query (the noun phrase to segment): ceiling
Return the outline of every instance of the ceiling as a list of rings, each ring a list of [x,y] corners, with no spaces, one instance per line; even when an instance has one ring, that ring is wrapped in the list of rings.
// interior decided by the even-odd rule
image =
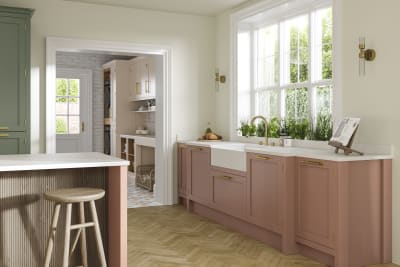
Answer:
[[[250,1],[248,0],[65,0],[68,1],[81,2],[114,6],[143,9],[148,9],[155,10],[178,13],[193,14],[207,16],[214,16],[221,12],[239,5],[243,3]]]

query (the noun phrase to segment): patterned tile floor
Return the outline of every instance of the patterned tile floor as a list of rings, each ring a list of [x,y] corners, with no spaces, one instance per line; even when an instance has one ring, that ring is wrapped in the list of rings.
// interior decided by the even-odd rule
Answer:
[[[135,185],[135,178],[134,174],[130,173],[128,173],[128,208],[136,208],[143,207],[156,206],[160,206],[161,204],[157,202],[156,202],[154,197],[153,192],[149,192],[148,190],[142,188]]]

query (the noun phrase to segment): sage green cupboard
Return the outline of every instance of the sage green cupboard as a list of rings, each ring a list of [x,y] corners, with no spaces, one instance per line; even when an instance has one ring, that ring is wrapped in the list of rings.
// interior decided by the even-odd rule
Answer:
[[[34,10],[29,9],[5,7],[0,7],[0,105],[0,154],[15,154],[30,153],[30,19]]]

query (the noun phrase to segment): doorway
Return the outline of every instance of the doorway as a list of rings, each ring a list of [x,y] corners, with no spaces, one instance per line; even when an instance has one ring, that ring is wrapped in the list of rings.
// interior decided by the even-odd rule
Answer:
[[[165,205],[174,204],[173,157],[173,139],[171,135],[171,53],[171,49],[167,47],[153,45],[149,46],[129,43],[125,43],[85,40],[58,38],[47,37],[46,42],[46,153],[53,153],[57,151],[56,135],[56,89],[56,54],[58,52],[92,52],[122,54],[133,54],[158,55],[162,57],[163,71],[163,77],[162,86],[156,88],[156,100],[158,107],[155,122],[155,130],[156,134],[155,147],[157,148],[155,152],[155,182],[157,186],[155,197],[156,201]]]
[[[85,152],[93,152],[92,121],[92,73],[90,70],[66,69],[57,68],[56,73],[56,98],[55,102],[56,107],[55,111],[56,119],[56,153]]]

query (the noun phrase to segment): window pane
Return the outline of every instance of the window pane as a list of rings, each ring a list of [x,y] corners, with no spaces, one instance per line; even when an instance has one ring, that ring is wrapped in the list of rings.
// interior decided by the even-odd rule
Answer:
[[[59,96],[66,96],[67,94],[67,79],[56,79],[56,95]]]
[[[56,114],[59,115],[67,115],[68,113],[68,104],[66,102],[56,101]]]
[[[314,49],[314,64],[315,68],[314,79],[315,81],[328,79],[332,79],[332,8],[326,8],[315,11],[315,21],[314,34],[315,38]]]
[[[297,17],[283,22],[285,34],[284,53],[286,60],[284,60],[284,68],[285,76],[283,80],[284,84],[293,83],[304,82],[308,80],[309,41],[309,31],[308,15]]]
[[[71,96],[75,96],[79,97],[80,91],[79,87],[80,83],[79,85],[80,80],[78,79],[69,79],[69,95]]]
[[[237,125],[239,126],[241,121],[248,121],[250,118],[250,113],[251,115],[250,108],[250,93],[242,93],[238,94],[238,118]]]
[[[80,103],[79,98],[69,98],[69,114],[72,115],[79,115],[80,113]]]
[[[269,119],[273,118],[274,117],[279,117],[279,91],[277,90],[269,90],[267,91],[262,91],[257,93],[256,96],[256,114],[258,115],[262,115]]]
[[[238,57],[237,55],[238,60],[237,71],[238,91],[241,92],[246,92],[250,90],[250,33],[248,32],[238,33]]]
[[[68,132],[67,116],[56,116],[56,134],[67,134]]]
[[[69,134],[79,134],[80,132],[80,120],[79,116],[70,116],[69,119]]]
[[[306,118],[307,120],[310,116],[309,111],[309,102],[308,89],[306,88],[297,88],[295,89],[287,89],[286,92],[285,100],[286,112],[286,117],[288,118],[301,119]]]
[[[263,88],[276,85],[279,80],[279,57],[278,34],[278,25],[272,25],[258,30],[258,38],[257,65],[257,88]]]
[[[316,114],[314,115],[318,115],[320,113],[326,113],[330,114],[332,111],[332,97],[333,99],[332,92],[332,86],[321,86],[315,88],[316,92],[315,103],[316,109],[315,107]]]

